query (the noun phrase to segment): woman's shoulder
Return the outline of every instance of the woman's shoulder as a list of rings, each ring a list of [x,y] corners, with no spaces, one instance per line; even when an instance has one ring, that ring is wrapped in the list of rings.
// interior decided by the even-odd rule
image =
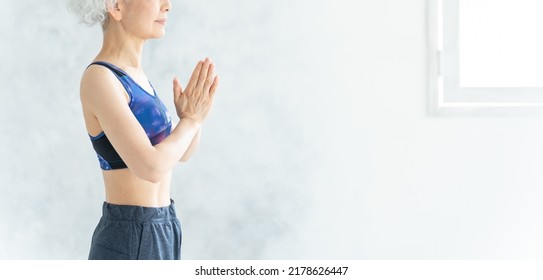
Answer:
[[[81,80],[80,89],[81,99],[84,100],[94,99],[103,100],[111,100],[112,97],[116,96],[124,98],[124,88],[112,71],[109,69],[100,65],[92,64],[91,63],[83,73]]]
[[[97,64],[90,64],[85,70],[83,73],[82,78],[82,82],[87,82],[91,84],[94,84],[103,82],[107,82],[114,79],[111,78],[115,78],[113,72],[109,69],[101,65]]]

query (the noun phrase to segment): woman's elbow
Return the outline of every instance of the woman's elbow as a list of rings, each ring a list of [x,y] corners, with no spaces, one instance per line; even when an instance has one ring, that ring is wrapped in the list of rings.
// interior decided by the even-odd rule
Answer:
[[[137,177],[143,180],[154,184],[158,183],[162,181],[167,172],[166,172],[157,166],[157,165],[150,164],[148,165],[141,165],[133,168],[133,174]]]
[[[146,181],[154,184],[159,183],[162,179],[163,177],[158,175],[156,172],[133,172],[135,171],[131,172],[138,178],[144,181]]]
[[[142,178],[141,179],[151,183],[156,184],[160,183],[164,177],[155,173],[152,173]]]

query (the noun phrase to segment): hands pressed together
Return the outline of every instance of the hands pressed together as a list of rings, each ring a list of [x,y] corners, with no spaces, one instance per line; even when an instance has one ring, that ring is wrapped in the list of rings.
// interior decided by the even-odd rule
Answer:
[[[184,91],[179,81],[176,77],[173,82],[174,100],[177,114],[180,119],[187,118],[199,123],[202,124],[207,117],[212,107],[215,93],[219,83],[219,76],[214,76],[215,65],[208,57],[204,60],[199,61]]]

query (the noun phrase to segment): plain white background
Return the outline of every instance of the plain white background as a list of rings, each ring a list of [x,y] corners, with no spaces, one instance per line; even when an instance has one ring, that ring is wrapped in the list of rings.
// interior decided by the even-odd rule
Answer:
[[[543,250],[542,192],[543,140],[540,117],[430,117],[427,112],[427,79],[426,0],[334,0],[234,0],[174,1],[165,38],[149,42],[144,53],[144,69],[161,97],[173,113],[171,81],[176,74],[185,85],[197,61],[207,56],[214,60],[222,80],[211,115],[203,127],[201,145],[189,162],[175,167],[171,189],[183,227],[183,259],[506,259],[541,258]],[[79,77],[102,45],[100,27],[84,28],[65,10],[65,1],[0,1],[3,12],[0,22],[1,125],[0,154],[0,259],[86,259],[92,233],[100,216],[104,193],[98,162],[84,127],[78,95]]]

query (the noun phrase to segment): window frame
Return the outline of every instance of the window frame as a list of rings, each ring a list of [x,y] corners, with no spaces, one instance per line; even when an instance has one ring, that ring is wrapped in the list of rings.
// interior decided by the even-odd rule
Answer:
[[[429,63],[428,67],[429,89],[430,96],[429,101],[429,110],[431,115],[465,114],[470,115],[485,115],[492,114],[503,115],[516,114],[543,115],[543,87],[461,87],[459,79],[459,6],[460,0],[429,0],[428,29]]]

